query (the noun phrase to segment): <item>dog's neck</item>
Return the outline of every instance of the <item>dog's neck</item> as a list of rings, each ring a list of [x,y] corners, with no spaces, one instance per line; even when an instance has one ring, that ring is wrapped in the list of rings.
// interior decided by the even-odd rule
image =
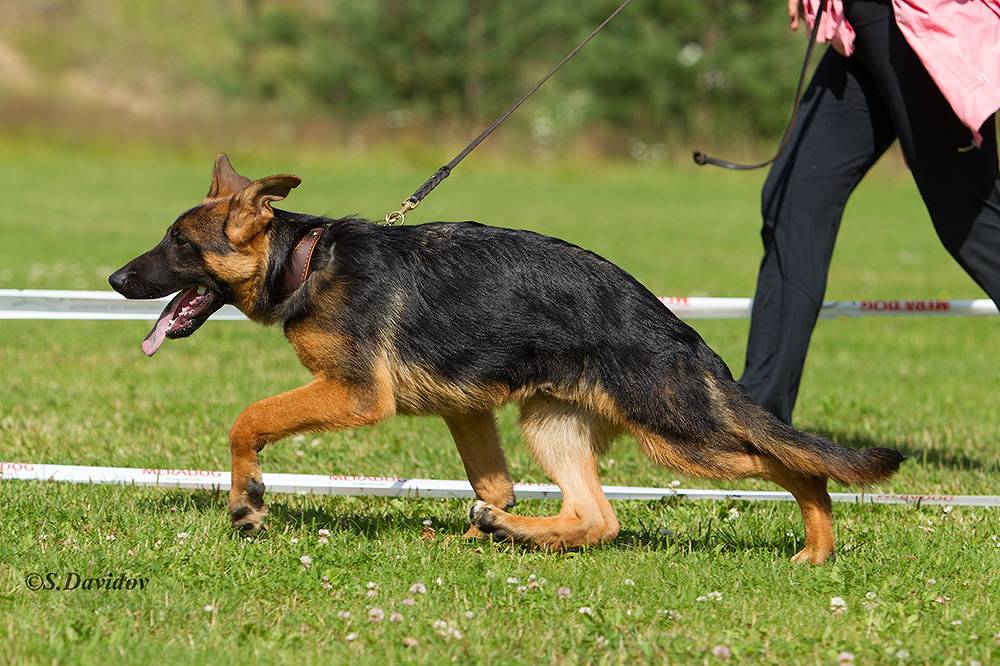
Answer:
[[[286,301],[301,288],[312,271],[323,263],[322,257],[328,256],[328,243],[324,233],[336,220],[275,209],[275,218],[269,231],[268,264],[265,278],[260,284],[257,302],[262,316],[272,322],[278,315],[279,305]]]
[[[325,228],[321,225],[307,230],[301,234],[298,240],[293,246],[284,263],[283,269],[277,283],[277,288],[272,297],[275,304],[283,301],[303,285],[311,271],[314,253]]]

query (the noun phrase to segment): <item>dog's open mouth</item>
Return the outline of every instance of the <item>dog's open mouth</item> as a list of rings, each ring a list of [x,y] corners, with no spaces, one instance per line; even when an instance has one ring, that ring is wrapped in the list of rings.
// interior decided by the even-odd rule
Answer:
[[[203,286],[194,286],[181,291],[169,302],[160,315],[152,329],[142,342],[143,353],[151,357],[159,348],[166,338],[179,338],[189,336],[198,328],[217,310],[224,304],[223,299],[213,291]]]

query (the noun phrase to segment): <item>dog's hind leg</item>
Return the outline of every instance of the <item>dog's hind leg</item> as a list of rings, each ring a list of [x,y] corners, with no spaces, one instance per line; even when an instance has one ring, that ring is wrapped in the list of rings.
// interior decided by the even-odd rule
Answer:
[[[263,499],[264,487],[257,453],[266,445],[299,432],[315,432],[356,427],[373,424],[391,415],[395,409],[391,394],[371,387],[362,389],[329,379],[317,379],[305,386],[258,401],[246,408],[237,419],[230,432],[230,444],[232,459],[231,489],[229,495],[229,510],[233,526],[241,531],[254,532],[259,529],[266,514]]]
[[[476,413],[444,416],[444,419],[450,430],[463,461],[469,480],[479,500],[507,510],[514,505],[515,497],[505,458],[502,450],[493,415],[490,410]],[[480,537],[484,535],[475,524],[471,524],[465,536],[471,538]]]
[[[754,451],[743,443],[739,436],[726,432],[719,432],[709,441],[677,445],[641,429],[635,429],[636,437],[644,453],[658,463],[692,476],[728,480],[756,477],[772,481],[789,491],[797,501],[805,524],[806,546],[792,558],[792,562],[820,564],[834,552],[834,539],[832,525],[832,503],[826,488],[827,478],[820,476],[810,476],[790,468],[772,456]]]
[[[765,458],[766,471],[762,476],[788,490],[798,503],[804,524],[806,542],[804,548],[791,558],[794,563],[821,564],[833,554],[835,545],[832,523],[832,501],[827,491],[827,479],[823,477],[811,477],[790,469],[777,460]]]
[[[563,505],[559,515],[539,518],[516,516],[495,505],[480,501],[475,503],[470,512],[470,519],[479,529],[499,540],[511,539],[515,541],[552,549],[568,548],[609,541],[618,535],[619,525],[613,509],[603,493],[598,476],[596,457],[607,445],[610,429],[601,419],[571,404],[550,398],[535,397],[523,402],[521,414],[522,431],[536,460],[562,491]]]

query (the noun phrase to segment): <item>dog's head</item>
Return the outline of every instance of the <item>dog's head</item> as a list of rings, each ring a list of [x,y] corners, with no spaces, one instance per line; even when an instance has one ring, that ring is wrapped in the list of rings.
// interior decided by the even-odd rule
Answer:
[[[109,282],[115,290],[130,299],[160,298],[179,291],[163,311],[141,346],[148,357],[156,352],[166,338],[188,337],[225,303],[233,303],[251,318],[259,318],[261,286],[266,276],[269,245],[267,232],[275,215],[270,203],[282,199],[301,182],[297,176],[282,174],[253,181],[235,172],[226,154],[220,154],[215,162],[210,190],[202,203],[182,214],[171,224],[162,240],[152,249],[132,260],[109,277]]]

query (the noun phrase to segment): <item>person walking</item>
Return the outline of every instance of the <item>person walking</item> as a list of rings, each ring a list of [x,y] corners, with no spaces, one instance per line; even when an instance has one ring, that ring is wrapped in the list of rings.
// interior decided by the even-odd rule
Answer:
[[[788,143],[772,167],[762,190],[764,256],[760,265],[749,334],[745,368],[739,381],[752,398],[785,422],[790,424],[809,343],[824,296],[830,262],[845,203],[857,184],[897,138],[942,244],[981,288],[1000,306],[1000,181],[994,113],[1000,106],[1000,0],[829,0],[821,19],[818,40],[832,43],[818,65],[806,91]],[[811,27],[814,23],[818,0],[805,0],[803,14]],[[799,0],[789,0],[790,28],[799,25]]]

